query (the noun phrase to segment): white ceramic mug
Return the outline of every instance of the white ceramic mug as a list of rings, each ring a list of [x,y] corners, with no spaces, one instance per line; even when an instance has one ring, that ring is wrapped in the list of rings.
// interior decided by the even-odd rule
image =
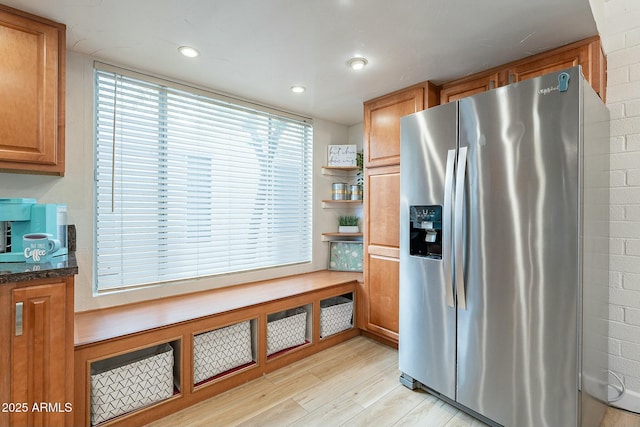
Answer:
[[[60,249],[61,245],[60,241],[52,238],[53,234],[43,233],[32,233],[23,235],[23,252],[27,263],[45,263],[50,261],[51,255]]]

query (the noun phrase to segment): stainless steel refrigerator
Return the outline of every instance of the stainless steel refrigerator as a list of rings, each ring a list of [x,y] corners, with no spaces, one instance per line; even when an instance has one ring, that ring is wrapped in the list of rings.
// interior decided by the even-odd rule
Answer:
[[[400,297],[399,361],[402,383],[411,388],[421,387],[491,425],[519,427],[597,426],[604,412],[607,393],[607,366],[609,166],[609,111],[582,76],[580,66],[502,87],[401,118]]]

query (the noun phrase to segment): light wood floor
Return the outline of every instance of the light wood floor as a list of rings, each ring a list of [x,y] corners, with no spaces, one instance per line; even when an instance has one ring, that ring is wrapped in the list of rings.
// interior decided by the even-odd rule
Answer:
[[[482,427],[486,425],[423,391],[410,391],[398,382],[400,373],[397,366],[397,351],[364,337],[357,337],[349,341],[328,349],[257,379],[150,424],[147,427],[272,426],[276,427],[291,426],[307,427],[362,426]],[[640,418],[620,411],[609,410],[601,427],[640,427]]]

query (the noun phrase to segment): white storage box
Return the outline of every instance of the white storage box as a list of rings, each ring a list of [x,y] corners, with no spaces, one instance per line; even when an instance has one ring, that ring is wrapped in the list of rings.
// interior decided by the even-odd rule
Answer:
[[[320,337],[326,337],[351,328],[353,325],[353,301],[344,297],[335,297],[324,300],[322,300],[320,304]]]
[[[246,364],[253,362],[252,351],[252,342],[250,320],[194,336],[194,384],[213,377],[221,373]]]
[[[91,424],[94,425],[117,416],[154,403],[172,396],[174,388],[173,371],[173,348],[167,343],[92,363],[91,368]]]
[[[307,311],[301,308],[272,314],[268,316],[267,329],[267,355],[273,354],[285,349],[301,345],[306,342],[306,329]]]

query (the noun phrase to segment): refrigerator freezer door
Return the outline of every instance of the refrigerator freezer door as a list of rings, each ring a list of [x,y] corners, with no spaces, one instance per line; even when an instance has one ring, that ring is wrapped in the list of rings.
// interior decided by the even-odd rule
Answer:
[[[400,241],[400,297],[399,366],[401,371],[426,386],[450,398],[455,400],[455,310],[452,303],[451,256],[452,223],[446,213],[451,211],[451,195],[445,196],[445,187],[453,188],[453,166],[457,141],[457,103],[451,103],[401,118],[401,186],[400,209],[401,220]],[[421,228],[432,228],[441,233],[441,256],[431,256],[425,251],[423,256],[410,254],[410,239],[423,236]],[[443,212],[439,225],[437,215],[433,217],[432,212]],[[423,233],[428,242],[433,234]],[[413,212],[415,222],[409,221]]]
[[[466,207],[464,265],[467,308],[458,312],[457,402],[505,426],[532,427],[577,426],[578,333],[577,328],[579,288],[579,181],[580,77],[578,68],[573,68],[567,91],[558,91],[558,72],[461,100],[459,117],[460,147],[468,147],[465,203]]]

